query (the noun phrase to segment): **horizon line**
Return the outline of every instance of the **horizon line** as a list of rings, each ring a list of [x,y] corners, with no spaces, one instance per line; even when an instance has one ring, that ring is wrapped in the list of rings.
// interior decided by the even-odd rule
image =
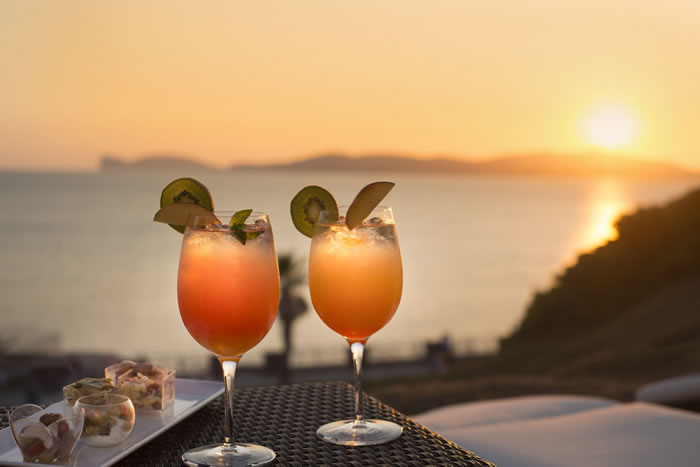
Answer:
[[[248,161],[230,162],[224,165],[214,164],[202,160],[195,156],[159,151],[128,159],[111,152],[106,152],[97,157],[98,166],[93,168],[75,167],[14,167],[0,166],[0,172],[5,173],[98,173],[104,170],[102,163],[106,159],[112,159],[127,166],[151,159],[172,159],[202,165],[202,169],[214,171],[225,171],[237,168],[266,168],[270,166],[282,166],[319,158],[334,156],[349,159],[391,158],[430,162],[447,161],[469,164],[479,164],[508,159],[522,159],[535,156],[545,156],[566,158],[575,157],[596,157],[662,165],[700,174],[700,164],[693,166],[674,161],[668,161],[663,158],[655,157],[651,158],[629,153],[618,153],[612,154],[603,150],[567,152],[547,151],[534,151],[529,151],[508,153],[506,152],[483,156],[460,157],[451,153],[440,153],[425,157],[405,153],[379,152],[350,153],[339,151],[321,151],[306,155],[277,161],[261,162]]]

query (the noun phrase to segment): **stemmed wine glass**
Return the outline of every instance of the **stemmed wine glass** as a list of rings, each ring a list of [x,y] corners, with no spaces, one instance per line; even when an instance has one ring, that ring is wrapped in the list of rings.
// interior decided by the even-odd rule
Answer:
[[[233,392],[236,367],[243,354],[259,343],[272,327],[277,313],[280,291],[278,266],[272,232],[267,214],[254,212],[247,217],[244,224],[238,224],[235,229],[229,226],[233,212],[215,212],[214,216],[196,217],[185,230],[180,257],[178,279],[178,300],[181,317],[188,331],[197,342],[215,355],[222,365],[225,385],[225,434],[223,443],[194,448],[183,455],[183,462],[193,466],[229,466],[262,465],[275,459],[275,452],[268,448],[252,444],[233,443]]]
[[[322,211],[314,228],[309,259],[309,285],[312,302],[317,313],[324,323],[346,339],[351,348],[355,379],[355,419],[332,422],[319,427],[317,434],[321,439],[336,444],[352,446],[381,444],[395,439],[401,435],[403,428],[390,421],[364,419],[361,385],[361,373],[363,352],[367,339],[390,321],[399,305],[402,289],[402,265],[396,229],[391,207],[376,207],[363,223],[351,230],[343,223],[348,206],[342,206],[336,211]],[[329,219],[340,219],[332,223]]]

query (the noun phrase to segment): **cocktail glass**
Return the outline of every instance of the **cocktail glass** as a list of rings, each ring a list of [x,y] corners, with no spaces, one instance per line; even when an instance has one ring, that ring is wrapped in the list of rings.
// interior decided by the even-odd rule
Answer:
[[[391,207],[376,207],[361,225],[349,230],[343,221],[348,206],[341,206],[338,211],[322,211],[314,228],[309,259],[309,285],[312,302],[317,313],[326,325],[345,338],[350,346],[354,369],[355,419],[331,422],[320,427],[316,434],[323,440],[336,444],[351,446],[382,444],[400,436],[403,430],[401,426],[389,421],[364,419],[361,385],[361,374],[363,353],[368,338],[388,323],[393,316],[399,304],[402,291],[402,265],[396,229]],[[333,223],[329,219],[340,219]]]
[[[242,355],[261,341],[274,324],[280,295],[278,266],[272,232],[267,214],[254,212],[248,217],[244,226],[236,231],[228,226],[234,212],[216,212],[214,219],[195,217],[184,233],[178,273],[178,300],[181,317],[188,331],[197,342],[215,355],[222,365],[225,385],[225,434],[223,443],[194,448],[183,455],[183,460],[187,465],[206,466],[228,466],[261,465],[274,460],[275,452],[268,448],[252,444],[233,443],[233,396],[235,371]]]

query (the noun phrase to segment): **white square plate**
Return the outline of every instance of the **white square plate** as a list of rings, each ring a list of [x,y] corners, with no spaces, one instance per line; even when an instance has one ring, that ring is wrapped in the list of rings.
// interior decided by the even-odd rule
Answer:
[[[69,462],[60,465],[78,467],[109,466],[128,455],[206,405],[224,392],[224,386],[222,382],[201,380],[181,379],[177,378],[176,382],[175,399],[171,405],[161,414],[138,411],[133,430],[125,441],[117,446],[105,448],[88,447],[79,441],[74,450]],[[36,466],[41,464],[23,462],[23,458],[12,437],[10,427],[0,430],[0,464],[11,466]],[[46,410],[51,412],[51,405]]]

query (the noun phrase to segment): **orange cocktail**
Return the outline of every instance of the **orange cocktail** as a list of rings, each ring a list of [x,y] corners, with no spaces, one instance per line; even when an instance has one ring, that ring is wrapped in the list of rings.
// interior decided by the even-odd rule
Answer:
[[[367,339],[389,322],[396,311],[401,298],[403,278],[401,257],[395,224],[391,207],[376,207],[360,222],[349,227],[348,221],[351,217],[352,208],[341,207],[336,210],[323,210],[314,226],[309,261],[309,285],[312,302],[319,317],[332,329],[344,337],[350,345],[355,375],[355,418],[351,420],[341,420],[327,423],[316,429],[317,436],[327,442],[348,446],[374,445],[388,442],[399,437],[404,429],[401,425],[385,420],[364,418],[362,407],[361,372],[364,349]]]
[[[344,224],[318,225],[319,232],[313,236],[309,260],[309,285],[313,304],[317,313],[327,326],[351,341],[364,341],[390,321],[399,305],[402,289],[402,266],[395,225],[391,219],[380,222],[364,224],[350,231]]]
[[[182,319],[189,332],[198,343],[219,357],[238,357],[259,343],[274,323],[279,300],[279,280],[278,265],[269,223],[259,223],[258,227],[244,245],[237,239],[232,231],[225,226],[219,229],[209,226],[205,228],[188,227],[183,240],[178,275],[178,301]]]

